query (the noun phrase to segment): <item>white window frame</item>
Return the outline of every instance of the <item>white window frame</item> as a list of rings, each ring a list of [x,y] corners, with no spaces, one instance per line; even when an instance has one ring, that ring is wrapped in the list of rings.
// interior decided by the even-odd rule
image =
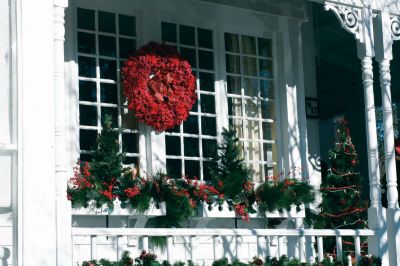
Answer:
[[[238,8],[213,3],[198,1],[187,1],[182,3],[178,0],[166,0],[158,3],[156,7],[149,7],[146,1],[136,1],[122,0],[117,2],[105,0],[88,1],[78,0],[71,2],[67,11],[66,40],[66,66],[67,74],[66,78],[67,86],[70,90],[70,100],[68,104],[69,123],[70,165],[74,163],[79,156],[79,102],[78,93],[77,36],[76,13],[77,7],[99,10],[132,16],[136,17],[137,48],[150,41],[161,41],[161,21],[213,30],[214,41],[215,75],[215,91],[217,136],[220,143],[222,127],[228,128],[229,124],[227,100],[227,90],[225,66],[224,32],[264,38],[272,38],[273,48],[273,56],[276,124],[276,152],[278,172],[284,174],[287,163],[287,152],[282,146],[284,142],[282,140],[283,132],[281,120],[288,114],[281,106],[282,82],[278,69],[278,64],[284,63],[277,51],[277,33],[281,31],[281,21],[285,21],[289,18]],[[157,134],[148,126],[140,125],[139,151],[140,155],[140,172],[151,174],[159,170],[166,171],[165,142],[165,133]],[[208,9],[213,10],[213,17],[198,10],[199,6],[203,10]],[[181,5],[179,12],[176,10],[178,1]],[[270,25],[265,21],[276,21]]]

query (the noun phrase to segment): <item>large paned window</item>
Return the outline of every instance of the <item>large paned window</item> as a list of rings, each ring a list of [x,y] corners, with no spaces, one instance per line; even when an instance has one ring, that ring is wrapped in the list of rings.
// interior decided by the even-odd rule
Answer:
[[[242,157],[249,166],[254,181],[262,181],[265,177],[276,173],[276,138],[275,123],[276,119],[275,108],[273,58],[272,39],[258,38],[251,36],[229,33],[225,33],[224,36],[227,94],[229,121],[229,125],[236,129],[240,141]]]
[[[182,56],[188,60],[192,67],[198,81],[196,90],[198,99],[190,112],[190,116],[182,125],[178,126],[166,133],[165,137],[166,145],[166,168],[168,174],[174,177],[179,177],[186,175],[206,180],[210,178],[209,170],[210,158],[213,152],[213,148],[217,142],[216,106],[214,82],[215,76],[215,49],[213,31],[208,29],[172,23],[162,22],[162,40],[167,43],[176,47]]]
[[[81,160],[89,160],[99,132],[106,116],[110,116],[114,127],[121,129],[119,136],[122,151],[126,153],[126,164],[139,166],[139,137],[138,124],[132,113],[128,112],[121,88],[119,71],[125,59],[135,51],[137,39],[135,17],[127,15],[82,8],[77,8],[77,31],[78,53],[79,81],[79,123]]]

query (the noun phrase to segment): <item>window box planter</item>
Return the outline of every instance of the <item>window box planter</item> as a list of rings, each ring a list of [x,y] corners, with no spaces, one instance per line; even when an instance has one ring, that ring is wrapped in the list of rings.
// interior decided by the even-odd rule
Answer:
[[[236,215],[233,209],[230,209],[227,202],[224,202],[221,206],[214,204],[210,206],[208,204],[204,203],[198,207],[197,214],[197,218],[241,218]],[[296,206],[292,206],[290,210],[283,209],[280,213],[278,210],[271,212],[266,212],[265,217],[259,214],[260,213],[249,214],[249,218],[305,218],[305,212],[304,205],[300,205],[300,211],[296,211]],[[258,210],[256,203],[254,209]]]
[[[147,216],[149,217],[162,216],[166,215],[166,206],[164,201],[157,205],[155,202],[151,202],[149,209],[143,213],[138,212],[135,210],[131,210],[127,208],[121,208],[119,200],[114,200],[114,209],[112,210],[106,205],[104,205],[100,208],[87,208],[73,209],[72,212],[73,215],[102,215],[125,216]]]

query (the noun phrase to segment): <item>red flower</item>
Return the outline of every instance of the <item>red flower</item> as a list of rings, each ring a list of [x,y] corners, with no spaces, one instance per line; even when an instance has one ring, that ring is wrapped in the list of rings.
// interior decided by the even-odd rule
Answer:
[[[128,108],[132,110],[139,121],[151,126],[160,132],[180,124],[187,118],[191,109],[197,98],[196,89],[196,79],[192,72],[191,66],[186,60],[182,58],[174,47],[164,44],[160,44],[151,42],[137,50],[135,55],[126,61],[122,70],[124,93],[128,101]]]
[[[132,187],[134,188],[129,188],[124,190],[124,191],[128,198],[132,198],[137,195],[140,194],[140,190],[136,187]]]

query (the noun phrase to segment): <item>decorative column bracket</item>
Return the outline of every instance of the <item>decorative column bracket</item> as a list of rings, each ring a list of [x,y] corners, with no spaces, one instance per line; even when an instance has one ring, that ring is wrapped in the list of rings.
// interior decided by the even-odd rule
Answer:
[[[362,10],[361,8],[342,5],[336,3],[326,2],[324,7],[326,11],[332,10],[339,20],[341,24],[342,28],[351,33],[354,34],[355,39],[360,40],[362,33],[362,29],[360,21],[362,20]]]
[[[392,15],[390,18],[390,24],[391,30],[393,41],[398,40],[400,40],[400,17],[398,16]]]

